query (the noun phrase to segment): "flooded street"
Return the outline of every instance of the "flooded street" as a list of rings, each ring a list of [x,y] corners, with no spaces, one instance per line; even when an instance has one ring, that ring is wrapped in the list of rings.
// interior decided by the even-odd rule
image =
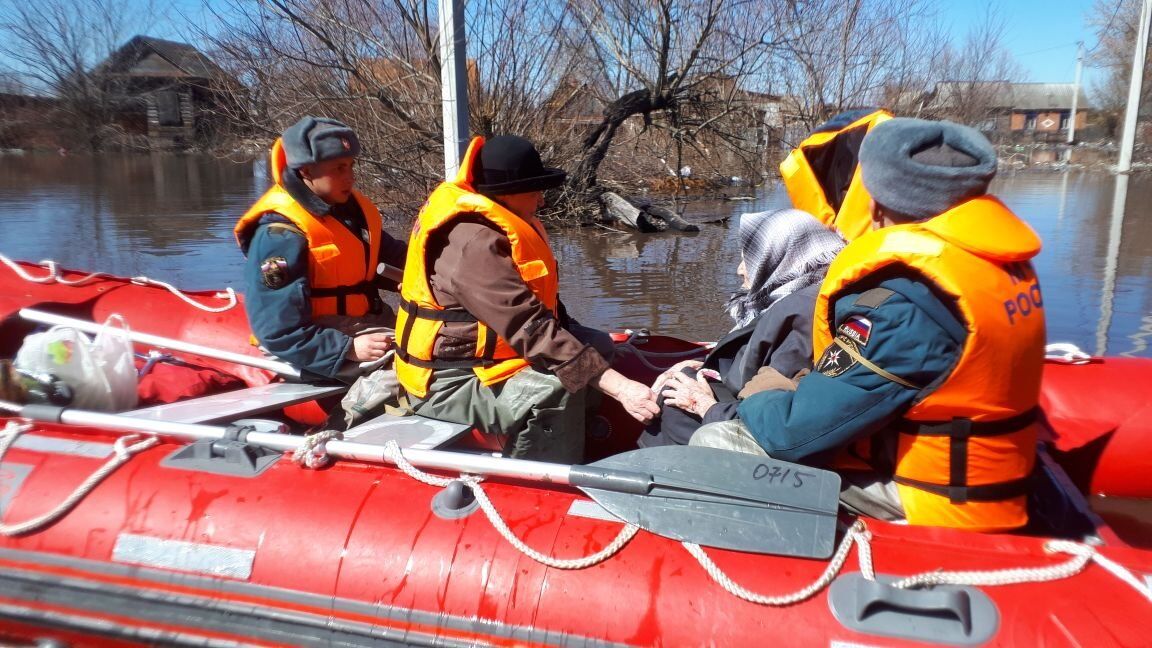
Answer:
[[[85,156],[25,155],[0,157],[0,254],[25,260],[53,259],[71,268],[154,277],[187,288],[238,287],[242,260],[230,233],[235,220],[269,184],[263,161],[237,163],[205,156],[121,155]],[[1043,284],[1050,341],[1072,341],[1089,352],[1152,357],[1152,229],[1145,224],[1152,199],[1152,176],[1119,177],[1076,171],[1065,173],[1003,172],[994,185],[995,192],[1042,235],[1045,247],[1036,264]],[[606,328],[641,328],[696,339],[716,339],[732,325],[720,306],[738,283],[734,271],[740,259],[736,237],[739,213],[786,206],[788,197],[778,185],[762,189],[754,200],[691,204],[685,216],[732,215],[727,224],[703,224],[701,233],[641,235],[596,228],[556,230],[551,237],[563,270],[562,294],[571,311],[586,324]],[[388,230],[395,236],[406,235],[407,224],[392,223]],[[1126,192],[1126,208],[1117,209],[1113,203]]]

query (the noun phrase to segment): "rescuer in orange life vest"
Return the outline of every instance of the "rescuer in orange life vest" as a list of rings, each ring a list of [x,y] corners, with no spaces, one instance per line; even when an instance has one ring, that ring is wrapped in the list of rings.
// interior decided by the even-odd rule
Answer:
[[[247,257],[244,273],[246,311],[256,340],[272,354],[313,376],[352,382],[361,374],[360,363],[380,361],[392,346],[394,315],[381,300],[377,289],[397,290],[397,282],[377,275],[380,263],[402,269],[407,247],[384,232],[378,209],[354,188],[356,159],[360,151],[360,143],[353,129],[333,119],[305,117],[284,131],[271,150],[271,171],[275,183],[235,224],[236,240]]]
[[[794,391],[775,389],[748,396],[737,409],[740,420],[703,426],[690,443],[767,454],[779,459],[829,465],[845,476],[841,500],[849,510],[884,519],[906,518],[909,523],[990,531],[1015,529],[1027,523],[1026,495],[1035,460],[1035,419],[1045,340],[1043,299],[1031,261],[1041,248],[1037,234],[986,190],[997,169],[996,152],[980,132],[954,123],[894,118],[875,126],[861,143],[860,162],[864,185],[872,197],[873,230],[848,244],[830,267],[817,299],[813,334],[814,372],[796,382]]]
[[[508,456],[569,463],[583,461],[586,398],[589,386],[619,401],[634,418],[646,422],[659,412],[649,386],[631,380],[611,369],[605,356],[613,353],[609,336],[581,326],[569,318],[559,300],[558,267],[537,214],[544,190],[559,187],[566,176],[562,170],[544,167],[535,146],[521,137],[501,136],[487,141],[475,137],[462,161],[459,176],[435,189],[422,209],[410,237],[397,326],[397,374],[417,413],[432,418],[474,425],[499,437]]]

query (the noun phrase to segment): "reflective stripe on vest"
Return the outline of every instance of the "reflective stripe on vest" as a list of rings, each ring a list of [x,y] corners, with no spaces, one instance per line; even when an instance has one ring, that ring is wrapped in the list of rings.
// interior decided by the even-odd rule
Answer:
[[[860,144],[866,134],[876,125],[893,117],[886,110],[877,110],[858,119],[843,128],[813,133],[799,144],[780,165],[782,179],[794,207],[813,214],[827,226],[840,232],[847,241],[851,242],[871,229],[870,196],[862,183],[857,157]]]
[[[507,379],[530,365],[506,341],[470,314],[460,310],[447,311],[436,300],[429,282],[430,269],[426,262],[428,244],[433,234],[463,214],[477,214],[501,229],[510,242],[512,259],[521,277],[539,300],[555,314],[558,303],[558,280],[556,262],[543,231],[484,196],[473,192],[471,173],[473,163],[483,145],[483,137],[473,139],[461,163],[458,175],[454,181],[441,183],[433,192],[417,217],[411,234],[401,291],[402,305],[397,315],[397,373],[399,381],[409,393],[419,398],[426,398],[433,368],[470,367],[484,385],[493,385]],[[432,357],[436,338],[445,321],[476,321],[478,342],[472,359],[445,359]]]
[[[286,161],[281,142],[278,138],[271,149],[271,171],[276,183],[240,218],[234,229],[236,240],[243,249],[249,242],[261,218],[272,211],[291,222],[306,237],[309,253],[308,271],[312,316],[337,315],[361,316],[371,312],[379,301],[375,285],[377,260],[381,243],[382,220],[379,212],[369,199],[353,189],[353,194],[364,216],[370,239],[367,259],[361,234],[352,232],[331,215],[315,216],[294,200],[280,184]]]
[[[1025,487],[1035,461],[1036,427],[1032,422],[1039,392],[1045,336],[1042,295],[1030,261],[1040,247],[1034,232],[994,198],[981,196],[927,221],[894,226],[871,232],[848,245],[831,266],[817,299],[813,335],[814,353],[817,358],[833,340],[835,297],[863,278],[889,266],[904,266],[932,282],[939,292],[953,298],[968,335],[957,366],[939,386],[921,395],[896,426],[895,448],[888,447],[887,456],[872,456],[869,446],[878,445],[867,440],[846,451],[844,459],[857,456],[896,481],[908,521],[914,524],[993,530],[1015,529],[1027,522]],[[956,241],[976,239],[981,231],[996,237],[997,252],[971,251]],[[850,467],[848,461],[837,461],[839,467]]]

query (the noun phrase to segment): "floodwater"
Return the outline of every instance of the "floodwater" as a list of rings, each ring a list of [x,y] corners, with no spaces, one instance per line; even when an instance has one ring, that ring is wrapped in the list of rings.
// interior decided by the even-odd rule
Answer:
[[[242,259],[232,239],[231,225],[269,183],[263,161],[239,163],[204,156],[120,155],[62,157],[54,155],[0,156],[0,254],[27,260],[53,259],[68,267],[161,279],[191,290],[238,286]],[[1073,342],[1089,352],[1152,358],[1152,228],[1145,224],[1152,201],[1152,176],[1123,177],[1076,171],[1070,172],[1003,172],[993,190],[1042,235],[1044,248],[1036,263],[1043,286],[1050,341]],[[779,186],[762,189],[753,200],[690,204],[685,217],[732,215],[727,224],[704,224],[701,233],[640,235],[600,228],[560,229],[550,234],[562,269],[562,295],[571,312],[588,325],[606,328],[639,328],[696,339],[716,339],[732,325],[721,308],[726,296],[739,285],[734,272],[739,260],[737,225],[740,213],[786,206],[788,197]],[[407,223],[392,223],[388,230],[396,236],[406,235]]]
[[[62,157],[54,155],[0,155],[0,254],[24,260],[53,259],[70,268],[131,276],[144,275],[193,290],[238,286],[243,261],[230,233],[234,222],[269,184],[264,161],[237,163],[204,156],[120,155]],[[997,178],[993,191],[1040,233],[1045,246],[1036,263],[1043,287],[1050,341],[1071,342],[1092,353],[1152,358],[1152,226],[1152,174],[1128,178],[1088,172],[1008,172]],[[739,261],[737,226],[740,213],[787,206],[788,198],[779,186],[765,188],[749,200],[690,204],[685,217],[730,216],[727,224],[704,224],[698,234],[639,235],[599,228],[556,230],[550,235],[562,269],[562,295],[571,312],[587,325],[610,329],[639,328],[700,340],[716,339],[732,325],[720,306],[739,282],[734,273]],[[1111,500],[1098,508],[1110,516],[1146,528],[1128,538],[1152,545],[1152,505]],[[408,223],[392,223],[388,229],[395,236],[407,235]]]

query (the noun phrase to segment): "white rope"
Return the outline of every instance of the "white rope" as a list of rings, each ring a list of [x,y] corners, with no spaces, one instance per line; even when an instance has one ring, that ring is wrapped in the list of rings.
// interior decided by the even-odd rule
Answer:
[[[143,276],[131,278],[133,284],[161,287],[166,289],[185,302],[194,307],[209,313],[219,313],[227,311],[236,306],[238,302],[234,289],[228,287],[222,292],[217,292],[215,297],[219,299],[228,299],[228,304],[220,307],[211,307],[196,301],[192,299],[171,284]]]
[[[1095,548],[1084,544],[1058,540],[1052,540],[1045,544],[1045,549],[1050,552],[1057,552],[1078,555],[1088,554],[1092,560],[1116,577],[1133,588],[1152,604],[1152,587],[1142,582],[1129,570],[1098,552]]]
[[[1076,345],[1072,343],[1052,343],[1045,346],[1045,359],[1051,361],[1069,364],[1087,364],[1092,360],[1092,356],[1082,350]]]
[[[143,276],[138,276],[131,279],[132,284],[161,287],[166,289],[185,302],[194,307],[209,313],[222,313],[235,307],[238,303],[237,297],[233,288],[227,287],[224,291],[215,293],[216,298],[229,300],[226,305],[218,307],[212,307],[193,300],[173,285],[168,283]],[[74,280],[65,279],[60,275],[57,263],[52,260],[43,260],[39,262],[49,273],[43,277],[35,277],[27,273],[16,263],[0,253],[0,261],[9,267],[19,276],[25,280],[34,283],[45,284],[55,282],[65,285],[73,286],[81,284],[98,277],[109,276],[102,272],[96,272]]]
[[[20,535],[35,531],[54,522],[68,512],[97,486],[102,481],[134,455],[159,443],[159,439],[153,436],[137,441],[141,435],[132,435],[121,436],[114,444],[114,456],[86,479],[63,501],[53,509],[39,516],[23,522],[14,524],[0,523],[0,535],[9,536]],[[31,421],[24,419],[20,422],[9,420],[0,435],[3,439],[0,443],[0,463],[10,447],[21,434],[32,428]]]
[[[1133,588],[1152,603],[1152,589],[1141,583],[1130,571],[1099,553],[1092,547],[1084,544],[1061,540],[1050,540],[1045,545],[1045,550],[1050,553],[1061,553],[1070,554],[1072,558],[1062,563],[1046,567],[1035,567],[982,571],[971,571],[951,572],[946,571],[928,572],[908,577],[891,584],[898,588],[915,588],[940,585],[998,586],[1016,584],[1045,582],[1069,578],[1083,571],[1089,563],[1094,561],[1113,575]]]
[[[325,430],[304,437],[302,445],[292,453],[292,461],[301,466],[308,469],[321,469],[332,461],[326,449],[327,442],[334,439],[343,439],[343,434],[335,430]]]
[[[66,285],[77,285],[106,274],[101,272],[96,272],[75,280],[68,280],[61,277],[57,263],[52,260],[42,260],[38,263],[47,270],[48,274],[43,277],[35,277],[29,274],[7,256],[0,254],[0,261],[6,265],[24,280],[33,283],[44,284],[56,282]]]
[[[760,594],[747,589],[733,581],[704,551],[698,544],[686,542],[682,543],[691,555],[697,559],[711,577],[728,592],[744,600],[762,605],[779,607],[792,605],[807,600],[828,586],[836,577],[845,563],[853,544],[859,544],[860,561],[862,573],[870,580],[874,579],[871,569],[871,556],[868,544],[870,534],[862,520],[857,520],[849,529],[822,575],[813,583],[794,593],[774,596]]]
[[[590,567],[606,560],[620,551],[638,532],[639,527],[627,523],[615,539],[600,551],[585,557],[573,559],[560,559],[540,553],[527,545],[511,531],[481,486],[482,477],[474,475],[462,475],[457,478],[443,478],[423,472],[410,463],[404,456],[398,444],[393,439],[384,446],[384,455],[396,464],[399,469],[414,479],[433,486],[445,487],[454,481],[460,481],[471,489],[478,503],[495,529],[511,544],[523,554],[544,565],[558,569],[573,570]]]

